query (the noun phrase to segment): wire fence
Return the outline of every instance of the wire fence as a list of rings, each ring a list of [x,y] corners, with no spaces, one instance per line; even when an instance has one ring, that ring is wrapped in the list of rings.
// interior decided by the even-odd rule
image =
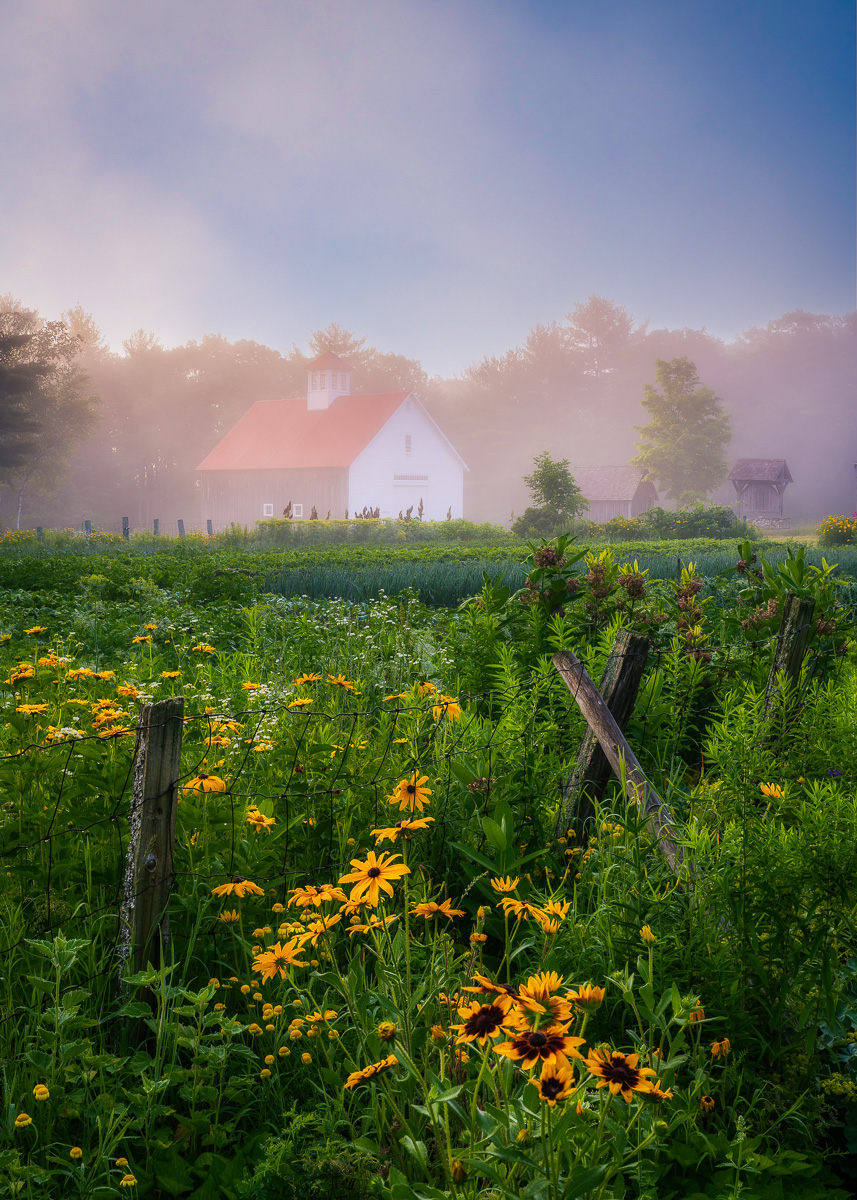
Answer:
[[[342,705],[322,710],[304,696],[242,710],[185,715],[181,774],[175,782],[181,803],[192,802],[204,811],[203,828],[192,830],[183,820],[170,882],[171,899],[184,906],[184,920],[173,920],[170,937],[178,943],[197,938],[202,959],[216,962],[223,926],[215,916],[202,927],[187,918],[188,909],[220,884],[235,880],[246,855],[247,811],[260,805],[272,812],[281,830],[276,860],[271,852],[253,882],[285,904],[290,886],[335,880],[364,848],[345,849],[342,825],[354,811],[373,828],[391,825],[390,798],[402,780],[430,775],[430,852],[422,868],[427,880],[434,878],[462,832],[461,788],[470,792],[473,811],[486,815],[513,764],[524,784],[514,802],[525,820],[539,806],[543,812],[559,807],[586,726],[554,672],[541,671],[459,701],[429,691],[417,700],[402,693],[364,708]],[[28,940],[80,933],[100,938],[99,969],[73,987],[99,982],[109,1000],[115,979],[134,794],[135,746],[139,749],[142,726],[138,723],[87,732],[57,731],[0,756],[0,876],[6,878],[0,972],[12,972]],[[670,696],[677,726],[706,722],[718,706],[717,682],[762,679],[781,637],[776,636],[701,648],[661,647],[651,653],[646,674],[672,672],[679,685]],[[810,649],[801,687],[809,687],[814,676],[840,668],[843,658],[834,644]],[[656,720],[654,690],[644,691],[633,719],[639,745],[645,747]],[[589,648],[580,659],[596,681],[605,665],[606,653]],[[480,774],[465,785],[454,767],[461,760],[477,763]],[[218,753],[224,753],[223,791],[204,791],[215,775]],[[194,862],[194,847],[200,833],[209,838],[208,860]],[[0,1025],[15,1019],[15,1010],[0,1013]],[[137,885],[132,899],[140,900],[149,884]],[[552,752],[540,753],[548,730]],[[84,817],[87,799],[98,811]],[[220,841],[211,848],[214,826]]]

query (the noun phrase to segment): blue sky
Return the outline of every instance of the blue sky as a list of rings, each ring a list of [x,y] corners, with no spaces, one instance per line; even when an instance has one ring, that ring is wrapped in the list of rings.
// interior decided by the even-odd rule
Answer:
[[[0,189],[0,286],[50,317],[80,301],[116,347],[137,327],[153,330],[168,345],[214,332],[261,341],[284,350],[334,320],[383,348],[420,358],[428,372],[448,374],[520,342],[534,322],[557,319],[593,292],[608,296],[654,327],[704,326],[724,338],[795,308],[838,314],[855,308],[855,5],[837,0],[683,0],[185,0],[180,1],[25,0],[7,16],[0,63],[5,168]]]

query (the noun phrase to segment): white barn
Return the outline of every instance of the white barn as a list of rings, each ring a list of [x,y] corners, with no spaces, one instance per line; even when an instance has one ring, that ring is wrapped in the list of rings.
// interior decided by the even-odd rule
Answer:
[[[289,504],[294,519],[324,518],[342,519],[370,509],[392,519],[411,508],[415,516],[422,501],[424,518],[435,520],[463,517],[463,477],[466,465],[414,393],[404,391],[369,395],[351,395],[351,366],[330,351],[308,364],[306,398],[256,402],[199,464],[202,520],[211,519],[216,527],[251,524],[260,519],[281,516]]]

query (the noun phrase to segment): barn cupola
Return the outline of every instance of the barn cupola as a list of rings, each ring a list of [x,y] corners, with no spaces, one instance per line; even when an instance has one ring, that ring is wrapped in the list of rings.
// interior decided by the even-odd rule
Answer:
[[[331,403],[339,397],[350,395],[351,371],[350,365],[330,350],[320,355],[307,365],[307,411],[324,410],[330,407]]]

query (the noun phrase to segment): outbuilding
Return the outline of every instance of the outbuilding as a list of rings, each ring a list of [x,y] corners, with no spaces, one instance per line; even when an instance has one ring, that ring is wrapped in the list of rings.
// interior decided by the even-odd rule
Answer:
[[[756,517],[779,519],[783,518],[783,498],[786,486],[794,480],[784,459],[739,459],[727,478],[733,483],[737,497],[737,516],[750,520]]]
[[[328,351],[308,364],[306,397],[256,402],[199,464],[202,516],[219,528],[287,514],[293,519],[326,518],[341,519],[369,513],[385,517],[419,515],[435,520],[463,517],[463,476],[467,466],[413,392],[401,391],[367,395],[352,395],[350,364]]]
[[[579,489],[589,503],[588,519],[601,523],[621,515],[632,520],[658,504],[658,495],[653,483],[645,478],[646,472],[640,468],[626,465],[622,466],[592,466],[571,468],[572,475]]]

